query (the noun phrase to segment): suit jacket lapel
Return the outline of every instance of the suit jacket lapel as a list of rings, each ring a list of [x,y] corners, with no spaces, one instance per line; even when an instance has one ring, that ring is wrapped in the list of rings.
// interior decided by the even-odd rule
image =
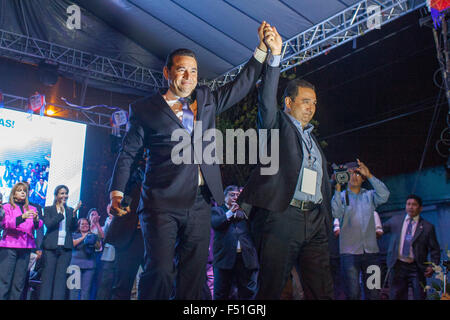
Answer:
[[[423,222],[421,217],[419,217],[418,225],[417,226],[412,240],[411,243],[415,243],[414,242],[419,236],[422,233],[423,229]]]
[[[202,120],[202,118],[201,118],[204,105],[204,99],[205,101],[204,93],[200,90],[197,89],[194,91],[195,95],[195,99],[197,102],[197,110],[196,121]]]
[[[202,123],[202,129],[201,136],[196,138],[201,140],[202,141],[204,133],[207,128],[207,124],[203,122],[202,116],[204,107],[205,99],[204,93],[200,90],[196,89],[193,94],[193,98],[194,96],[197,105],[197,109],[196,120],[194,124],[194,129],[191,133],[191,137],[192,135],[193,137],[196,130],[195,128],[199,123],[200,120]]]
[[[157,93],[153,98],[151,102],[151,104],[155,110],[153,110],[157,113],[158,112],[162,112],[164,113],[177,123],[179,126],[183,128],[183,125],[179,118],[178,118],[172,110],[164,99],[161,94]]]
[[[303,143],[301,135],[294,123],[292,121],[287,114],[284,114],[284,111],[280,111],[286,119],[286,122],[287,120],[289,126],[293,129],[295,133],[297,138],[297,142],[299,146],[300,153],[303,157],[303,149],[302,145]]]
[[[68,207],[64,207],[65,213],[64,211],[65,220],[65,224],[66,232],[70,232],[71,228],[71,218],[70,220],[71,215],[69,211]],[[56,210],[56,205],[55,208]]]

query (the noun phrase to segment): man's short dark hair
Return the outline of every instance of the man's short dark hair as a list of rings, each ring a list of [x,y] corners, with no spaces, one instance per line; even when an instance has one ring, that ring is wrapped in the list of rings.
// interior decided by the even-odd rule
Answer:
[[[231,186],[227,186],[224,191],[224,196],[227,197],[228,192],[235,191],[235,192],[239,192],[239,187],[235,185],[229,185]]]
[[[170,70],[173,64],[173,60],[175,56],[188,56],[193,57],[197,62],[197,59],[194,52],[192,50],[183,48],[181,48],[173,51],[167,56],[165,66]]]
[[[410,194],[407,198],[407,200],[412,199],[416,200],[420,207],[422,207],[422,199],[418,196],[414,194]]]
[[[288,82],[286,88],[285,88],[282,100],[282,105],[285,105],[285,99],[286,97],[290,97],[292,101],[294,101],[298,94],[298,88],[307,88],[311,89],[315,91],[315,86],[309,82],[305,80],[301,79],[293,79]]]

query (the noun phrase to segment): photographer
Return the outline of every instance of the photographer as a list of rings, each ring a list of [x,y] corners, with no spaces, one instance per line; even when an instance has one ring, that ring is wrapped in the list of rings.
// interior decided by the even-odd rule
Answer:
[[[91,286],[95,270],[96,261],[95,260],[95,250],[100,247],[100,242],[96,234],[92,233],[90,229],[89,219],[81,218],[78,221],[79,230],[73,234],[73,247],[71,265],[76,265],[80,267],[81,271],[81,289],[74,289],[70,290],[70,300],[89,300]]]
[[[374,177],[365,164],[361,162],[357,159],[357,167],[348,170],[349,175],[348,186],[345,190],[341,191],[341,183],[336,183],[336,190],[332,200],[332,212],[334,217],[340,220],[340,254],[344,277],[345,290],[347,299],[354,300],[360,299],[360,286],[359,281],[361,272],[364,285],[366,299],[373,300],[379,298],[379,290],[375,289],[369,290],[365,284],[368,276],[367,271],[368,266],[375,265],[379,265],[377,238],[374,215],[374,210],[380,205],[388,201],[389,195],[389,191],[383,182]],[[366,178],[374,189],[368,190],[361,187]]]
[[[249,232],[246,217],[244,213],[236,202],[240,192],[238,186],[229,186],[224,190],[225,200],[225,205],[212,208],[211,224],[214,231],[214,241],[213,245],[214,257],[213,265],[214,271],[214,300],[228,300],[233,281],[236,280],[239,300],[248,300],[253,299],[256,293],[258,262],[256,250]]]

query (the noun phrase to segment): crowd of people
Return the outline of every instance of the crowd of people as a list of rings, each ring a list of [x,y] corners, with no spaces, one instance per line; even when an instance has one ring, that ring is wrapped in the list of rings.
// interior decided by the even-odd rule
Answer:
[[[81,202],[74,208],[67,206],[69,191],[65,185],[56,186],[54,205],[43,208],[30,202],[28,184],[20,181],[13,188],[8,202],[1,205],[0,212],[2,232],[0,243],[0,300],[16,299],[69,300],[103,300],[132,298],[138,269],[144,262],[144,244],[137,215],[133,212],[124,217],[114,217],[107,206],[108,216],[104,224],[100,225],[100,214],[96,208],[90,209],[86,218],[77,218]],[[348,186],[343,191],[338,184],[333,198],[334,234],[339,240],[341,266],[338,275],[343,284],[343,288],[338,288],[335,283],[331,293],[335,299],[343,289],[344,299],[358,300],[362,298],[369,300],[381,299],[381,287],[368,287],[366,283],[368,278],[367,267],[382,266],[377,239],[385,234],[394,233],[387,256],[387,266],[391,272],[388,283],[383,279],[383,287],[389,287],[390,299],[408,299],[408,288],[412,287],[412,298],[425,300],[426,277],[430,277],[434,270],[425,264],[428,253],[435,264],[439,264],[440,252],[433,226],[421,217],[422,199],[414,194],[407,197],[404,216],[395,217],[383,223],[374,209],[388,199],[389,192],[384,184],[373,176],[361,162],[362,169],[352,170]],[[211,202],[211,238],[208,261],[203,279],[202,299],[227,300],[265,299],[257,295],[262,285],[260,276],[261,260],[247,215],[237,202],[244,188],[232,185],[224,189],[224,205]],[[289,268],[288,277],[280,283],[278,299],[293,299],[306,298],[308,294],[308,276],[300,266],[294,263]],[[366,179],[374,188],[370,190],[360,187]],[[76,278],[70,287],[68,279],[73,274]],[[422,234],[414,235],[415,229]],[[416,243],[412,245],[413,236]]]
[[[57,186],[54,191],[54,205],[43,207],[31,201],[29,186],[26,182],[18,182],[13,187],[7,203],[3,203],[3,196],[0,197],[0,212],[2,235],[0,242],[0,270],[3,271],[0,277],[0,300],[32,299],[53,300],[84,300],[111,299],[114,272],[115,268],[115,253],[114,246],[105,242],[105,235],[112,220],[112,215],[108,216],[103,226],[100,225],[100,215],[95,207],[90,209],[86,218],[78,218],[81,201],[73,208],[67,206],[69,191],[68,187],[64,185]],[[66,282],[71,270],[75,270],[75,285],[69,288]],[[136,275],[137,268],[134,277],[125,275],[134,279],[127,286],[129,300]]]
[[[48,180],[50,167],[45,163],[29,163],[25,166],[23,165],[21,160],[17,160],[15,163],[11,163],[8,159],[2,164],[0,164],[0,188],[5,191],[12,188],[17,182],[27,182],[30,187],[29,196],[31,201],[43,207],[45,204],[47,193]]]

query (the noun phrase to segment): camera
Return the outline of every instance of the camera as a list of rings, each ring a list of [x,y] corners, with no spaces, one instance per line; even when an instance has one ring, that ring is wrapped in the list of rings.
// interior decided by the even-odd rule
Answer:
[[[350,174],[349,170],[352,169],[358,168],[358,164],[355,162],[348,162],[348,163],[341,165],[337,165],[333,163],[332,166],[334,173],[336,182],[342,185],[347,184],[350,179]]]

